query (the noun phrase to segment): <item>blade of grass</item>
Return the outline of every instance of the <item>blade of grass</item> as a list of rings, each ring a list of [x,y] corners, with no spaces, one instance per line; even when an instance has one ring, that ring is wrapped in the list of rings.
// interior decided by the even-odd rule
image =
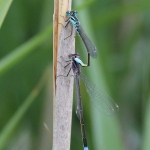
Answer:
[[[48,38],[52,33],[52,25],[49,26],[49,27],[31,39],[19,47],[14,50],[0,61],[0,75],[4,74],[7,71],[12,67],[18,63],[24,58],[28,55],[34,50]]]
[[[149,118],[150,114],[150,92],[149,83],[150,79],[149,81],[150,66],[149,68],[150,64],[149,58],[150,54],[149,50],[150,46],[148,42],[147,44],[147,40],[146,42],[145,39],[144,40],[145,43],[143,43],[144,45],[142,51],[143,54],[142,55],[143,60],[142,63],[142,105],[143,121],[143,135],[142,148],[140,149],[144,150],[148,150],[150,146],[150,141],[149,143],[150,135],[150,116]]]
[[[5,146],[15,130],[15,129],[19,122],[27,111],[28,109],[31,105],[36,99],[36,98],[42,89],[49,77],[49,68],[47,68],[43,74],[41,78],[38,83],[33,90],[29,95],[24,102],[18,109],[4,128],[0,134],[0,150],[2,150]]]
[[[149,129],[150,125],[150,116],[149,118],[150,114],[150,96],[149,94],[148,102],[145,115],[144,122],[144,128],[143,141],[142,150],[148,150],[150,146],[150,141],[149,143],[150,135],[150,127]]]
[[[2,24],[7,13],[9,9],[12,2],[12,0],[0,0],[0,29],[2,25]]]

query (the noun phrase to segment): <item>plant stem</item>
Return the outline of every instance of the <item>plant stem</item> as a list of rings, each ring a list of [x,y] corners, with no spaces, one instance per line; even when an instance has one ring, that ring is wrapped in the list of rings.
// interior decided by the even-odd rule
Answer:
[[[58,23],[64,23],[64,20],[62,16],[66,17],[65,16],[66,11],[70,10],[71,6],[71,0],[66,1],[60,0],[55,0],[54,7],[54,23],[53,42],[54,40],[53,47],[53,64],[54,64],[53,68],[54,74],[53,83],[54,87],[53,100],[53,129],[53,150],[70,150],[71,127],[72,117],[72,109],[73,89],[73,76],[63,77],[67,74],[64,72],[62,72],[63,68],[63,65],[60,59],[61,56],[65,59],[67,60],[69,54],[71,53],[75,53],[75,45],[74,30],[72,36],[65,40],[64,40],[70,33],[71,28],[70,23],[67,28],[62,27],[62,25]],[[59,77],[61,76],[59,75],[65,75],[63,76]]]

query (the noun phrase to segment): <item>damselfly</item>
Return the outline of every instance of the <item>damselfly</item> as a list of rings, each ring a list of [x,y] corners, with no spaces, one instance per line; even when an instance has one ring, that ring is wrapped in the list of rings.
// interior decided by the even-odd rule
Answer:
[[[90,53],[90,55],[92,58],[96,58],[97,56],[97,50],[96,48],[91,41],[84,31],[81,25],[80,24],[80,23],[77,17],[77,11],[68,11],[67,10],[66,15],[68,18],[65,22],[67,22],[65,26],[65,28],[68,24],[69,23],[73,24],[71,25],[74,26],[77,32],[81,38],[86,48],[88,53]],[[66,39],[72,35],[72,31],[71,29],[71,33],[68,37],[64,38]]]
[[[77,116],[79,119],[80,120],[82,137],[83,142],[84,150],[88,150],[87,141],[84,124],[83,114],[83,110],[81,98],[80,87],[80,78],[82,79],[86,87],[86,89],[90,97],[90,99],[93,103],[98,109],[98,110],[107,115],[111,115],[118,111],[119,110],[119,106],[104,92],[99,88],[89,81],[85,75],[80,71],[80,65],[83,67],[89,66],[90,58],[89,53],[88,56],[88,64],[84,64],[79,58],[79,55],[77,54],[70,54],[69,56],[70,60],[65,62],[67,62],[67,64],[65,67],[65,68],[71,65],[71,66],[67,74],[67,76],[68,76],[72,68],[74,74],[76,86],[77,98],[77,105],[76,112]]]

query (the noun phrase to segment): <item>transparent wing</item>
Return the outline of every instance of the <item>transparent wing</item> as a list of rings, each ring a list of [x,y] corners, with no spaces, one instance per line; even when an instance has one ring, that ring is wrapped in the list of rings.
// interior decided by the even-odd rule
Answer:
[[[81,38],[85,45],[88,52],[90,53],[91,57],[96,58],[98,54],[97,53],[97,49],[96,48],[91,41],[84,31],[81,25],[78,27],[79,33],[79,34],[81,37]]]
[[[103,114],[110,115],[115,114],[113,113],[118,112],[119,108],[119,106],[114,102],[112,98],[111,98],[104,92],[99,88],[97,87],[87,79],[87,77],[81,73],[80,76],[84,83],[85,83],[86,89],[89,95],[91,100],[96,107],[97,107],[99,111],[103,113]]]

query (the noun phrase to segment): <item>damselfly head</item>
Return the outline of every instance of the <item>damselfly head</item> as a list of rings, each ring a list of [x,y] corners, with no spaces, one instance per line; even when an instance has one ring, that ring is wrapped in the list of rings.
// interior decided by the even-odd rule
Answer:
[[[66,14],[67,17],[76,16],[77,12],[78,11],[67,11]]]
[[[70,59],[79,58],[79,54],[69,54],[68,56]]]

